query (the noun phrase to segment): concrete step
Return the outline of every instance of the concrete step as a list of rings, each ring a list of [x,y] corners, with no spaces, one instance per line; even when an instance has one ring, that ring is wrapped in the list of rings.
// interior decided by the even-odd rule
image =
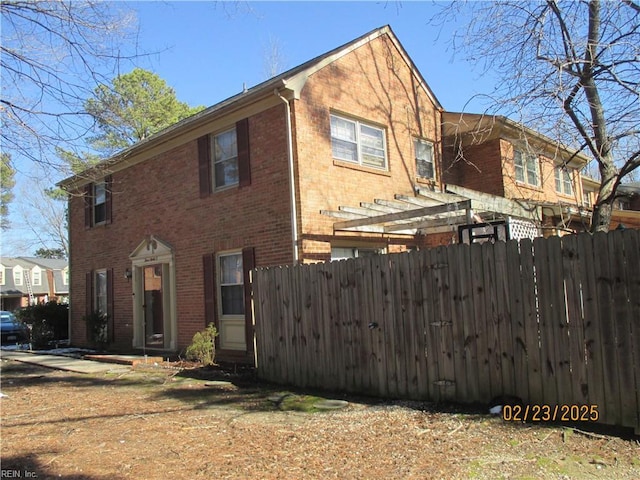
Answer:
[[[148,364],[152,365],[161,363],[164,361],[162,357],[158,356],[123,355],[113,354],[89,354],[83,356],[83,359],[105,363],[111,363],[134,366]]]

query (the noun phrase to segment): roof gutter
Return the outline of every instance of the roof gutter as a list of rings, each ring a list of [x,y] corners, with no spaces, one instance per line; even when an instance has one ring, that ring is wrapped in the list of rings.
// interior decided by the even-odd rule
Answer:
[[[297,220],[297,204],[295,184],[295,174],[293,154],[292,129],[291,122],[291,110],[289,100],[282,96],[282,95],[278,89],[274,89],[274,93],[285,105],[286,112],[287,146],[287,150],[289,173],[290,196],[291,206],[291,225],[292,233],[293,255],[294,265],[298,265],[299,259],[298,231]]]

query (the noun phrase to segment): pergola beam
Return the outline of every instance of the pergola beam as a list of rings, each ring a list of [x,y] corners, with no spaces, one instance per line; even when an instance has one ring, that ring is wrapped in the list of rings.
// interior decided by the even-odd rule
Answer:
[[[401,212],[385,214],[364,218],[339,221],[334,224],[334,230],[340,230],[355,227],[375,225],[386,224],[395,222],[402,220],[412,219],[449,212],[454,212],[460,210],[467,210],[471,209],[471,200],[465,200],[465,201],[450,203],[439,205],[407,210]]]

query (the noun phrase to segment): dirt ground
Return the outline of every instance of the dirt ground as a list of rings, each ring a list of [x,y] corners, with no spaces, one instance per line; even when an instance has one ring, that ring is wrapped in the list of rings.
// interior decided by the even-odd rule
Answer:
[[[318,404],[319,398],[255,382],[250,374],[225,371],[208,371],[204,379],[201,370],[131,369],[114,366],[114,371],[93,376],[59,371],[3,360],[1,366],[1,433],[2,477],[20,473],[20,478],[105,479],[308,479],[313,478],[362,479],[493,479],[504,478],[529,479],[640,479],[640,442],[629,431],[618,432],[505,422],[500,418],[458,407],[445,408],[418,402],[381,402],[377,400],[324,396],[349,402],[343,409],[300,411]]]

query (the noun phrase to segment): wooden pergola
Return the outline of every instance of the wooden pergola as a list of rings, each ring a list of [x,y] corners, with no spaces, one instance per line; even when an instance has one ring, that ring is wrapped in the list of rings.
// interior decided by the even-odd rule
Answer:
[[[414,235],[418,233],[429,234],[451,231],[459,226],[501,219],[516,218],[537,223],[541,217],[538,207],[522,202],[484,193],[453,185],[447,185],[445,192],[437,192],[421,187],[415,187],[415,196],[396,194],[393,200],[377,199],[372,202],[361,202],[359,206],[339,206],[337,211],[329,210],[321,210],[322,214],[338,219],[334,224],[334,232],[341,231]]]

